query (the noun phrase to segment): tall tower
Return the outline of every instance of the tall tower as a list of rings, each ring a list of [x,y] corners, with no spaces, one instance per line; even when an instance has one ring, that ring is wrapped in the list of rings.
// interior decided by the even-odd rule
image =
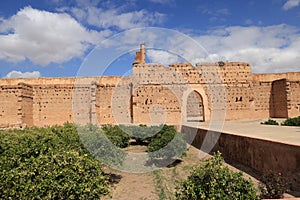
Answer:
[[[145,64],[146,62],[146,54],[145,43],[141,43],[143,44],[140,44],[140,51],[138,52],[136,52],[136,57],[135,57],[133,65],[134,64]]]

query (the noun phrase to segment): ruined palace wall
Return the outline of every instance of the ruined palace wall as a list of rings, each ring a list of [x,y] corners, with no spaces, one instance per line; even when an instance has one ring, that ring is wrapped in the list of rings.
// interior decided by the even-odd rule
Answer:
[[[95,123],[97,119],[97,111],[98,113],[98,117],[103,110],[99,109],[96,109],[96,104],[99,105],[104,100],[108,99],[108,93],[104,91],[101,94],[101,99],[96,98],[99,85],[115,85],[120,81],[120,77],[85,77],[71,78],[47,78],[27,79],[23,78],[19,79],[0,79],[0,85],[1,89],[0,93],[1,97],[0,123],[1,127],[21,127],[22,125],[31,126],[46,126],[60,124],[67,122],[73,122],[81,124],[85,124],[91,122]],[[120,109],[124,109],[124,105],[122,105]],[[124,103],[121,98],[119,102]],[[98,99],[99,103],[95,103]],[[110,99],[108,104],[111,104]],[[101,120],[99,117],[99,123]]]
[[[21,117],[21,111],[19,110],[21,107],[19,100],[20,93],[21,93],[19,85],[0,85],[0,126],[1,128],[12,127],[18,128],[22,126]]]
[[[270,117],[281,118],[287,118],[288,116],[288,110],[287,93],[286,88],[287,90],[287,80],[285,79],[281,79],[272,82],[271,96],[270,109]]]
[[[20,93],[20,95],[18,101],[22,101],[20,102],[21,116],[22,126],[26,126],[29,127],[33,126],[33,87],[30,85],[22,83],[19,83]]]
[[[199,84],[194,84],[178,70],[182,66],[174,67],[168,67],[158,64],[145,64],[141,65],[133,65],[133,117],[135,123],[160,123],[177,124],[186,119],[186,99],[188,95],[187,91],[191,92],[194,90],[203,96],[205,101],[206,109],[210,106],[207,105],[207,95],[205,89]],[[205,113],[205,118],[209,120],[210,114],[207,109]],[[183,63],[184,68],[190,64]]]
[[[208,109],[205,113],[205,119],[210,120],[210,115],[213,111],[226,112],[225,119],[227,120],[240,119],[251,119],[257,117],[252,113],[244,111],[255,111],[254,96],[251,68],[248,63],[232,62],[226,62],[224,63],[204,63],[198,64],[194,67],[189,63],[176,63],[167,67],[157,64],[133,65],[134,83],[140,85],[161,85],[171,87],[170,85],[176,85],[184,91],[192,88],[199,87],[203,88],[204,92],[201,93],[201,97],[206,96]],[[174,111],[176,106],[180,105],[186,113],[183,103],[188,96],[182,97],[183,92],[175,95],[179,96],[178,101],[167,105],[173,106]],[[145,107],[144,103],[148,97],[146,94],[144,96],[134,97],[141,107]],[[270,114],[264,110],[262,112],[266,115]],[[141,108],[144,114],[146,111]],[[185,113],[180,113],[184,115]]]
[[[257,82],[271,82],[277,80],[284,79],[284,78],[289,80],[292,81],[299,81],[300,79],[300,72],[287,72],[285,73],[281,73],[263,74],[253,74],[253,80]]]
[[[132,118],[131,99],[132,82],[131,77],[116,77],[112,78],[106,77],[101,77],[98,82],[96,96],[96,112],[97,122],[100,124],[127,124],[132,122]]]
[[[254,87],[255,103],[255,111],[257,118],[280,117],[295,117],[300,115],[298,108],[299,101],[299,91],[298,86],[300,78],[300,72],[287,72],[289,73],[266,74],[253,74]],[[284,83],[278,80],[287,79],[285,87]],[[277,108],[273,106],[274,100]],[[277,88],[272,90],[272,85]],[[285,94],[287,103],[285,103]],[[272,97],[275,95],[275,99]],[[286,110],[284,107],[286,104]],[[287,114],[285,114],[287,108]],[[273,113],[276,112],[277,114]]]
[[[288,116],[291,117],[295,117],[300,116],[300,82],[298,78],[298,81],[287,81],[287,91],[286,89],[287,97],[287,102]]]
[[[255,111],[253,114],[255,118],[268,118],[270,117],[271,101],[272,86],[272,82],[253,82],[253,86],[254,102],[253,101],[254,111]]]
[[[221,112],[226,112],[225,120],[241,119],[246,118],[250,119],[256,116],[245,111],[254,110],[253,101],[254,101],[254,97],[252,85],[252,77],[251,68],[248,63],[238,62],[218,62],[216,63],[199,63],[194,67],[188,63],[179,63],[169,66],[174,68],[177,72],[181,73],[183,77],[187,80],[189,84],[202,84],[205,89],[208,96],[210,108],[221,111]]]

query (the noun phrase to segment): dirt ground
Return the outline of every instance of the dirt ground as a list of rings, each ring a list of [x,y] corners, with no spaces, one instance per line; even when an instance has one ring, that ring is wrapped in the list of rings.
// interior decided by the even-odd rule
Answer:
[[[180,180],[186,179],[193,166],[200,164],[204,159],[199,160],[199,155],[200,151],[191,145],[186,156],[184,156],[180,162],[178,162],[172,166],[166,167],[161,169],[146,173],[129,173],[110,170],[110,174],[111,173],[115,174],[115,176],[120,178],[117,183],[112,186],[111,195],[110,197],[106,197],[105,200],[129,200],[160,200],[167,199],[171,200],[176,199],[174,195],[176,186],[178,185]],[[245,178],[251,178],[256,186],[258,185],[258,181],[250,175],[246,173],[244,173]],[[140,147],[130,147],[129,151],[142,151],[144,147]],[[238,169],[226,164],[230,169],[234,171],[238,171]],[[210,155],[205,156],[210,158]]]

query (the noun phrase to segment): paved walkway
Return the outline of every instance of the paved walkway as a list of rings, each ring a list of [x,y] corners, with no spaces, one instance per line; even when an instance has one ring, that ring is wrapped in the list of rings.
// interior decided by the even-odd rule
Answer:
[[[208,122],[189,122],[184,125],[218,131],[230,134],[245,136],[262,139],[273,141],[300,146],[300,127],[275,126],[273,125],[262,125],[259,123],[267,120],[243,120],[239,121],[230,121],[210,123]],[[282,119],[275,119],[277,121],[281,123]]]

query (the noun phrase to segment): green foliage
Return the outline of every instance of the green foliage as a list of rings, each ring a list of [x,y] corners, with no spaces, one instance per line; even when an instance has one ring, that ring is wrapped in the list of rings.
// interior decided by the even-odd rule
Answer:
[[[137,144],[142,145],[149,144],[151,140],[163,127],[163,125],[157,126],[150,126],[142,125],[142,124],[138,126],[126,126],[122,125],[119,127],[127,133],[131,135],[132,139],[135,139]]]
[[[177,199],[186,200],[204,200],[208,199],[225,200],[238,200],[259,199],[256,194],[256,191],[251,180],[244,179],[241,172],[236,173],[229,170],[229,168],[222,165],[224,161],[219,152],[218,151],[211,159],[206,160],[204,164],[194,167],[193,170],[187,179],[184,181],[177,187],[176,196]]]
[[[268,199],[276,199],[283,198],[283,194],[288,191],[289,187],[288,180],[287,178],[283,177],[281,173],[279,173],[271,172],[267,174],[263,176],[262,175],[261,181],[259,185],[259,188],[261,192],[261,198]]]
[[[115,127],[111,127],[107,126],[103,129],[100,129],[97,125],[87,124],[89,125],[78,127],[77,130],[81,140],[85,147],[95,158],[106,164],[110,166],[117,167],[123,166],[122,165],[126,155],[126,152],[119,148],[118,146],[124,146],[125,141],[129,140],[126,135],[126,140],[123,140],[124,136],[123,135],[117,136],[119,130]]]
[[[104,125],[102,128],[102,129],[104,133],[113,144],[121,148],[125,148],[125,147],[129,146],[130,142],[130,135],[123,131],[120,126],[114,125]]]
[[[261,124],[268,125],[279,125],[277,121],[270,119],[267,120],[269,121],[261,122]]]
[[[292,118],[289,118],[282,123],[281,125],[286,126],[300,126],[300,116]]]
[[[163,126],[159,132],[154,136],[150,138],[150,142],[147,148],[147,151],[150,152],[149,155],[151,159],[172,159],[180,157],[186,152],[187,146],[182,134],[177,132],[173,126],[163,125]]]
[[[74,125],[70,124],[66,124],[63,126],[55,126],[47,128],[27,128],[23,130],[9,130],[0,132],[0,199],[97,199],[109,193],[109,182],[108,178],[101,169],[100,162],[92,157],[83,146],[79,139]]]

